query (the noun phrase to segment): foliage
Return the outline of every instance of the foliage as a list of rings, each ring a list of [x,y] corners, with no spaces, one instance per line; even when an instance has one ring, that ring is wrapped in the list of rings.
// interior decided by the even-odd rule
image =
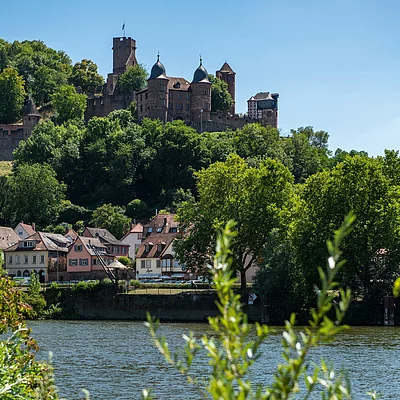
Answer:
[[[128,203],[128,204],[126,208],[126,213],[129,218],[134,219],[141,219],[145,218],[148,214],[148,209],[147,204],[143,201],[139,199],[135,199]]]
[[[65,185],[58,182],[53,169],[47,165],[33,164],[34,165],[21,164],[16,168],[14,173],[8,177],[6,186],[5,203],[1,215],[14,225],[21,221],[29,223],[35,222],[39,226],[45,226],[57,220],[61,207],[61,203],[64,198],[65,189]]]
[[[282,164],[270,159],[263,160],[258,167],[250,167],[239,156],[230,155],[225,163],[218,162],[213,164],[207,169],[196,173],[199,198],[198,202],[186,203],[178,211],[177,217],[182,229],[187,231],[175,243],[175,248],[179,261],[193,270],[207,264],[212,253],[212,245],[215,240],[215,228],[225,225],[228,220],[235,219],[238,223],[238,235],[232,247],[235,269],[240,273],[242,288],[246,288],[246,272],[253,264],[257,263],[263,249],[266,245],[266,240],[271,231],[280,226],[283,212],[290,202],[292,190],[292,179],[290,173]]]
[[[135,287],[133,288],[137,288],[141,286],[141,282],[137,280],[132,279],[132,280],[129,281],[129,285]]]
[[[143,65],[137,63],[136,65],[128,67],[125,72],[118,77],[117,88],[119,90],[125,95],[130,95],[134,92],[139,91],[145,88],[148,75],[146,70]]]
[[[229,110],[233,103],[232,97],[228,90],[228,84],[224,81],[210,74],[209,73],[208,77],[211,83],[211,111],[215,112],[216,111],[220,111],[224,112]]]
[[[80,87],[84,93],[93,93],[97,87],[103,84],[104,80],[102,76],[98,74],[97,65],[92,61],[84,58],[81,62],[77,62],[72,68],[72,72],[69,78],[69,82],[76,87]]]
[[[328,241],[329,256],[326,269],[318,268],[322,287],[316,288],[317,298],[317,307],[311,310],[310,326],[300,332],[294,328],[295,318],[294,313],[286,324],[282,343],[283,347],[282,354],[284,362],[277,367],[273,383],[269,386],[255,388],[248,379],[249,369],[260,355],[260,346],[268,336],[269,330],[267,326],[256,323],[256,337],[253,341],[248,340],[251,329],[247,321],[247,316],[242,310],[240,297],[232,289],[235,279],[231,256],[230,245],[235,239],[234,224],[230,221],[218,236],[214,264],[212,271],[213,279],[218,295],[217,305],[221,315],[209,318],[209,323],[214,335],[210,336],[202,336],[201,343],[209,358],[212,371],[208,383],[207,390],[213,399],[291,399],[302,390],[305,398],[310,398],[312,393],[319,394],[324,399],[351,399],[350,384],[342,374],[337,374],[322,359],[319,366],[311,367],[308,358],[312,348],[324,343],[332,341],[337,334],[348,327],[340,325],[350,302],[350,291],[339,288],[335,278],[339,270],[343,267],[344,261],[339,261],[341,253],[338,246],[351,228],[353,217],[348,217],[341,228],[335,233],[333,242]],[[182,336],[186,342],[183,354],[171,353],[165,338],[156,336],[157,324],[148,316],[148,326],[155,344],[165,359],[187,377],[188,381],[199,387],[197,378],[191,373],[191,366],[201,346],[192,333]],[[142,393],[144,399],[151,398],[147,390]],[[339,297],[334,300],[333,291],[339,291]]]
[[[122,208],[117,206],[112,206],[112,204],[105,204],[93,211],[91,223],[100,228],[105,228],[117,238],[121,238],[123,236],[124,232],[130,225],[130,220],[126,217]]]
[[[86,99],[87,98],[85,94],[78,94],[73,86],[69,85],[62,85],[58,89],[51,97],[52,102],[55,113],[55,120],[61,124],[73,119],[79,120],[83,119],[87,104]]]
[[[75,284],[71,285],[71,290],[74,292],[88,292],[92,291],[97,288],[100,284],[100,282],[96,280],[92,281],[81,281]]]
[[[357,217],[353,232],[343,241],[343,253],[348,262],[346,267],[340,272],[340,278],[344,285],[350,287],[358,298],[376,301],[389,292],[395,279],[399,274],[398,264],[399,256],[398,244],[400,239],[399,224],[399,209],[400,193],[398,187],[392,185],[392,180],[386,174],[383,160],[357,156],[347,158],[330,171],[321,172],[309,178],[301,191],[302,204],[299,213],[302,217],[295,222],[292,235],[298,269],[295,278],[299,284],[298,289],[306,299],[312,288],[312,282],[316,279],[315,268],[325,257],[323,245],[329,236],[329,231],[340,225],[341,217],[352,210]]]
[[[119,262],[126,266],[132,266],[132,260],[128,257],[124,256],[120,256],[117,258]]]
[[[5,68],[0,74],[0,123],[12,123],[17,121],[21,117],[23,108],[25,95],[24,82],[21,76],[19,75],[17,70],[13,68]]]
[[[43,310],[44,310],[47,304],[45,299],[41,292],[41,287],[39,277],[36,273],[32,273],[30,277],[28,288],[25,299],[28,304],[32,307],[32,317],[35,318],[42,317]]]
[[[12,280],[4,276],[0,276],[0,314],[2,317],[0,321],[0,332],[5,335],[10,330],[13,332],[10,338],[3,337],[0,343],[0,395],[2,399],[39,399],[48,400],[59,399],[53,382],[52,369],[48,364],[36,361],[35,357],[37,349],[36,343],[30,335],[30,330],[26,328],[23,320],[24,316],[32,316],[32,309],[25,303],[22,293],[16,289]]]

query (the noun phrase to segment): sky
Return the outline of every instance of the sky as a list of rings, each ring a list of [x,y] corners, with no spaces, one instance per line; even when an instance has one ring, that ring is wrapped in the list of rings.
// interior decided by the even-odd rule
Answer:
[[[94,61],[105,78],[112,69],[112,37],[123,36],[122,26],[125,21],[126,34],[137,41],[137,60],[150,70],[156,61],[158,52],[169,76],[184,77],[191,82],[201,54],[205,68],[214,75],[226,60],[236,73],[236,112],[247,112],[247,100],[257,92],[279,92],[279,125],[282,135],[288,135],[291,129],[311,125],[315,129],[329,132],[329,147],[333,152],[338,148],[345,150],[365,150],[371,156],[383,155],[385,149],[398,150],[400,145],[400,25],[398,21],[400,13],[400,2],[396,0],[270,0],[191,1],[129,0],[111,1],[57,0],[17,1],[0,0],[0,13],[3,17],[0,26],[0,37],[10,42],[17,40],[41,40],[56,50],[64,50],[75,63],[85,58]]]

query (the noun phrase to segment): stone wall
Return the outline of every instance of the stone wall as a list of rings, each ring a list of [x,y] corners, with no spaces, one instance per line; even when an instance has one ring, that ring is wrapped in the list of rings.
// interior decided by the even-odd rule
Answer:
[[[5,161],[9,161],[13,160],[12,152],[18,147],[20,141],[23,140],[24,130],[22,125],[0,125],[0,160]]]

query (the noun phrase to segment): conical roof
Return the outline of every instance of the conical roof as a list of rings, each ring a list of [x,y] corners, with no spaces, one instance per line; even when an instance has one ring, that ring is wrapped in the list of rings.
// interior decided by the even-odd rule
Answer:
[[[149,79],[166,78],[166,72],[165,68],[161,62],[159,60],[159,54],[157,57],[157,62],[153,65]]]
[[[39,113],[35,104],[32,98],[30,96],[26,104],[25,109],[24,115],[33,115],[40,116],[40,113]]]
[[[210,83],[209,79],[208,78],[208,73],[207,71],[202,64],[202,60],[200,57],[200,63],[199,67],[195,70],[193,79],[192,83],[197,83],[201,82]]]
[[[221,66],[220,72],[223,72],[234,73],[234,72],[228,63],[225,60],[225,62],[222,67]]]

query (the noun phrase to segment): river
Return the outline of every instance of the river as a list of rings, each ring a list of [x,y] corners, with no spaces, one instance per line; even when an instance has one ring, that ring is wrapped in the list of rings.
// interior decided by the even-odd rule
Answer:
[[[55,371],[56,383],[62,397],[69,400],[84,399],[82,388],[89,390],[92,400],[124,400],[139,399],[143,388],[151,389],[156,399],[195,400],[205,398],[173,368],[166,363],[150,341],[147,329],[142,322],[124,321],[30,321],[29,325],[41,348],[39,357],[47,359],[51,350],[53,354],[52,361]],[[382,393],[382,399],[400,399],[400,327],[353,327],[347,332],[343,333],[331,344],[315,349],[312,354],[312,359],[316,361],[323,357],[333,363],[336,368],[343,368],[347,371],[352,383],[353,399],[368,399],[367,392],[373,390]],[[253,365],[249,375],[252,382],[259,384],[268,384],[277,365],[281,362],[280,349],[282,328],[277,328],[276,333],[270,335],[262,348],[262,357]],[[200,337],[209,330],[208,325],[200,324],[162,323],[159,332],[166,337],[172,349],[182,343],[182,334],[193,330],[196,337]],[[201,352],[193,367],[194,376],[201,378],[207,376],[209,369],[206,354]]]

